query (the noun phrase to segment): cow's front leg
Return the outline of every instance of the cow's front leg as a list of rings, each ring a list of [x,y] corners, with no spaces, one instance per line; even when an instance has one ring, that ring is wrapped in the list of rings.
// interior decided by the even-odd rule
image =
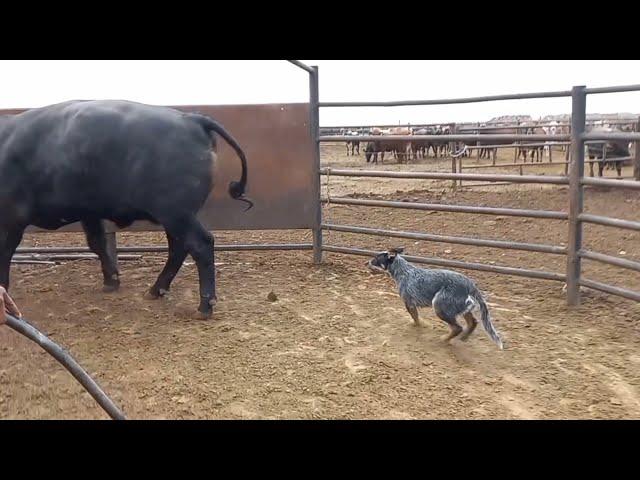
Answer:
[[[9,291],[10,264],[14,253],[23,238],[24,227],[13,226],[9,227],[0,225],[0,286],[2,286]]]
[[[156,281],[147,294],[147,298],[156,299],[165,295],[169,290],[172,282],[183,264],[186,257],[187,253],[183,243],[179,241],[168,232],[166,232],[167,236],[169,251],[167,261],[164,268],[158,277]]]
[[[110,292],[117,290],[120,286],[119,273],[117,263],[117,255],[114,248],[109,248],[103,224],[101,220],[84,220],[82,224],[89,248],[99,257],[101,263],[103,275],[103,291]]]

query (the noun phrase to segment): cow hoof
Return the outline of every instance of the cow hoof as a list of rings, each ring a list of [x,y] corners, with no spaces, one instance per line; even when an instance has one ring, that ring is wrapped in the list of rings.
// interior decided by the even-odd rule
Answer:
[[[203,320],[210,319],[213,315],[213,308],[218,300],[214,297],[208,301],[203,300],[200,304],[197,313],[198,318]]]
[[[203,312],[198,310],[196,315],[198,319],[203,320],[208,320],[212,318],[213,314],[213,309],[211,309],[211,310],[207,312]]]
[[[156,291],[148,290],[143,296],[144,299],[149,300],[156,300],[160,298],[161,298],[161,296],[159,292],[154,292]]]
[[[144,295],[144,298],[148,300],[156,300],[165,296],[167,292],[169,291],[161,288],[156,290],[152,287],[151,289],[147,291]]]
[[[104,284],[102,289],[104,293],[110,293],[114,292],[118,290],[120,286],[119,282],[118,284],[111,284],[113,285]]]

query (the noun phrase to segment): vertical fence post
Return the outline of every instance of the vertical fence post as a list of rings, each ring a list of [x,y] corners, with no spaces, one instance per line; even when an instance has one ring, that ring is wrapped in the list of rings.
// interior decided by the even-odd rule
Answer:
[[[322,221],[322,208],[320,198],[320,193],[321,177],[320,173],[319,112],[319,89],[318,66],[312,66],[313,72],[309,72],[310,96],[310,123],[313,153],[313,159],[314,181],[312,186],[313,196],[315,202],[314,225],[312,229],[313,239],[313,259],[315,264],[320,264],[322,261],[322,244],[323,242],[321,225]]]
[[[568,242],[566,271],[567,293],[567,304],[571,306],[579,305],[580,301],[579,285],[581,272],[581,260],[579,254],[582,242],[582,224],[578,217],[583,211],[583,189],[581,182],[584,175],[584,141],[582,137],[585,130],[586,108],[586,86],[575,86],[572,90],[571,143],[571,164],[569,170],[569,201],[568,224]]]
[[[635,181],[640,181],[640,141],[635,141],[635,146],[634,165],[633,174]],[[640,132],[640,116],[636,126],[636,132]]]
[[[565,153],[565,176],[569,175],[568,174],[568,167],[570,163],[571,158],[570,155],[571,150],[570,145],[564,145],[564,147],[566,147],[564,151]],[[569,134],[571,134],[571,128],[569,125]]]
[[[453,174],[457,173],[457,164],[456,159],[452,154],[451,159],[452,172]],[[457,187],[457,183],[456,179],[452,179],[452,191],[456,191]],[[456,129],[455,125],[452,125],[450,129],[451,129],[452,134],[456,134]],[[450,144],[451,146],[451,142],[447,142]]]

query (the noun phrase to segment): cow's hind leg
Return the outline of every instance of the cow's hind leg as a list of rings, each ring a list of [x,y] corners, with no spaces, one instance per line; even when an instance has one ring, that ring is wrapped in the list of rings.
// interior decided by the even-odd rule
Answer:
[[[9,286],[10,268],[11,260],[16,250],[22,239],[24,228],[15,226],[9,227],[0,226],[0,285],[4,287],[8,290]]]
[[[172,282],[182,266],[187,255],[188,254],[182,242],[177,241],[169,232],[166,231],[169,251],[167,261],[164,268],[158,277],[155,283],[150,289],[146,298],[156,299],[165,295],[169,290]]]
[[[99,257],[101,263],[103,275],[103,291],[110,292],[117,290],[120,286],[119,273],[117,263],[117,257],[116,253],[108,248],[107,241],[103,224],[101,220],[87,220],[82,222],[83,227],[89,248]]]
[[[201,318],[211,318],[213,311],[212,306],[216,300],[215,288],[214,243],[213,236],[199,222],[195,216],[191,216],[177,223],[173,222],[168,224],[163,223],[169,234],[173,236],[177,242],[181,242],[184,250],[193,257],[198,270],[200,293],[200,302],[198,310]]]

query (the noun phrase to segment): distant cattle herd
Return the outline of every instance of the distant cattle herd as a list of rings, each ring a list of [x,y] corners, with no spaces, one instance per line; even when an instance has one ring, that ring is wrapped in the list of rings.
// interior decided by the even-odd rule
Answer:
[[[515,144],[510,140],[475,140],[463,142],[417,138],[413,140],[386,138],[372,141],[363,141],[364,146],[363,151],[367,163],[384,162],[386,152],[399,163],[431,157],[435,158],[449,156],[470,156],[470,147],[477,149],[479,158],[496,158],[499,145],[512,145],[517,149],[515,153],[517,161],[541,162],[545,154],[549,153],[552,143],[543,141],[519,142]],[[360,136],[401,136],[448,135],[453,133],[454,127],[450,124],[420,127],[362,128],[341,128],[338,133],[342,136],[354,137],[346,142],[347,156],[360,155]],[[535,122],[522,122],[512,127],[479,125],[474,128],[467,127],[455,132],[467,134],[554,135],[570,134],[569,125],[553,121],[542,125]],[[590,159],[605,159],[598,164],[600,177],[604,168],[615,168],[620,176],[623,161],[607,160],[630,156],[631,144],[624,141],[608,141],[605,148],[603,143],[588,144],[586,153]],[[610,132],[626,132],[633,131],[633,124],[609,124],[599,121],[587,124],[587,131]],[[561,145],[561,150],[566,151],[567,145]]]

